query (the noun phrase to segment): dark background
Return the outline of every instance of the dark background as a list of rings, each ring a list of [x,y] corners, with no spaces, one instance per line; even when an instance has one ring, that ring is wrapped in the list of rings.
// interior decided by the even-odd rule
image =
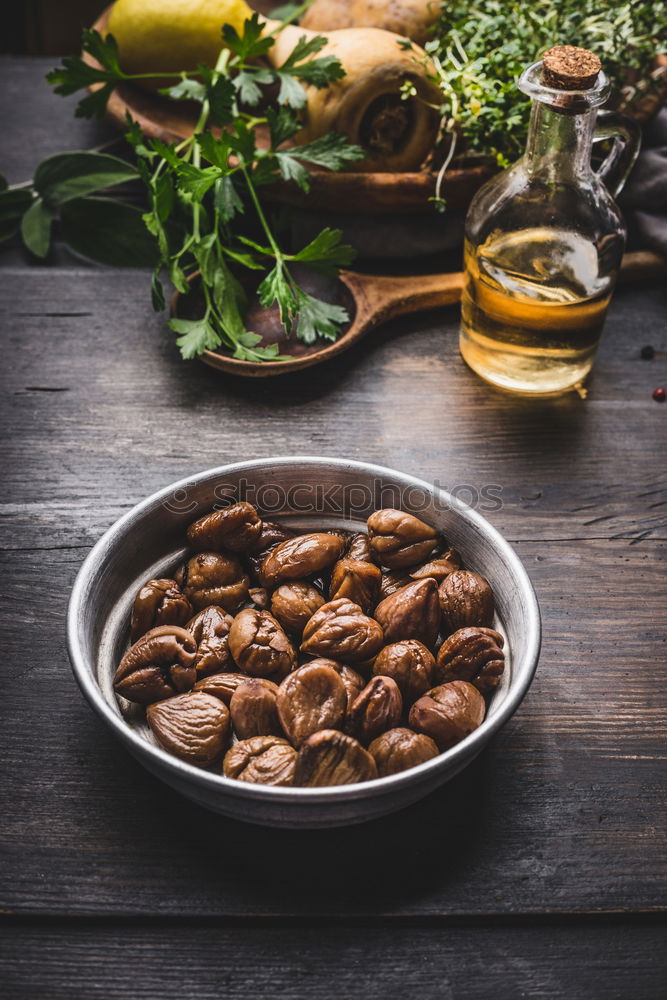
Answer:
[[[18,3],[7,4],[8,10],[2,17],[6,22],[0,41],[0,52],[4,54],[59,55],[79,51],[82,27],[91,25],[107,4],[102,0],[42,0],[24,0]]]

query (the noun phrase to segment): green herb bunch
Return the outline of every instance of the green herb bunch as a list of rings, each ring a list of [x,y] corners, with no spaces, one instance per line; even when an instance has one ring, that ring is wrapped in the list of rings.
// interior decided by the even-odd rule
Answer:
[[[600,57],[605,72],[618,92],[628,87],[628,70],[635,70],[651,84],[650,75],[656,53],[667,50],[667,5],[664,0],[551,0],[454,0],[444,3],[434,38],[425,46],[436,64],[437,80],[443,92],[442,113],[446,132],[461,138],[458,149],[494,157],[500,166],[507,166],[524,152],[530,105],[515,86],[518,77],[527,66],[538,60],[546,49],[558,44],[570,44],[588,48]]]
[[[0,192],[0,238],[20,228],[27,246],[41,257],[48,253],[51,223],[57,213],[65,238],[73,248],[103,262],[118,263],[119,251],[128,253],[124,264],[153,264],[152,299],[156,311],[166,306],[161,278],[164,269],[179,292],[190,292],[189,278],[198,270],[205,308],[201,318],[170,320],[184,359],[224,345],[237,359],[256,361],[280,358],[277,345],[260,346],[261,337],[245,327],[246,295],[240,274],[257,271],[257,293],[262,306],[278,305],[283,326],[307,344],[321,337],[333,341],[348,318],[346,310],[308,294],[294,279],[291,265],[297,262],[332,276],[354,258],[353,249],[340,243],[341,231],[326,229],[298,252],[288,253],[281,246],[260,196],[261,188],[283,177],[308,192],[311,166],[337,170],[365,154],[343,136],[330,134],[303,146],[284,146],[301,128],[299,113],[307,101],[303,84],[324,87],[345,75],[340,62],[332,56],[316,57],[327,39],[302,37],[284,64],[275,71],[258,62],[275,43],[274,33],[265,33],[257,15],[250,17],[240,36],[229,24],[222,27],[221,51],[215,67],[198,66],[197,74],[143,74],[177,77],[173,86],[161,91],[173,99],[198,101],[200,113],[192,136],[175,145],[145,136],[129,115],[127,138],[136,155],[137,167],[102,153],[59,154],[40,165],[31,184]],[[110,94],[118,83],[139,78],[121,70],[115,40],[86,30],[82,47],[102,68],[92,66],[81,57],[69,57],[47,77],[59,94],[68,95],[96,83],[99,88],[82,99],[75,114],[85,117],[103,117]],[[148,190],[149,210],[142,214],[132,205],[90,194],[139,175]],[[101,231],[118,233],[105,261]],[[269,133],[268,149],[257,145],[257,127]],[[255,218],[250,226],[243,215],[250,211]],[[265,97],[270,86],[276,95],[271,101]]]

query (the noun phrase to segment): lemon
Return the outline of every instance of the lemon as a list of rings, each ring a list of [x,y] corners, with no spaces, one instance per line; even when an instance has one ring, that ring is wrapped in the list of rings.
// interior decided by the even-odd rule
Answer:
[[[245,20],[253,14],[244,0],[117,0],[110,12],[108,29],[118,42],[120,67],[127,73],[153,73],[160,74],[184,71],[192,73],[200,63],[213,67],[223,46],[221,31],[223,24],[231,24],[240,34]],[[168,85],[175,80],[155,81],[141,81],[148,85]]]

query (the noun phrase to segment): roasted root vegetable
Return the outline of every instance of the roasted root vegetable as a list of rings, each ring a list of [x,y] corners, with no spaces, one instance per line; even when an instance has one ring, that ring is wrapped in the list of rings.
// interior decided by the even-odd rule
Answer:
[[[439,118],[435,108],[441,99],[438,91],[428,77],[425,65],[427,58],[423,50],[413,43],[404,48],[405,38],[380,28],[360,27],[332,31],[328,36],[328,44],[317,54],[320,58],[328,55],[338,57],[346,75],[325,88],[306,87],[307,105],[304,111],[304,127],[295,139],[299,144],[310,142],[330,132],[341,133],[368,152],[366,158],[349,165],[348,169],[385,172],[418,170],[432,149],[437,135]],[[315,33],[289,26],[280,33],[267,57],[277,68],[288,58],[300,36],[313,37]],[[401,90],[407,83],[413,88],[412,96],[404,97]]]
[[[316,0],[301,19],[301,25],[317,32],[327,32],[337,29],[351,27],[377,27],[405,36],[422,45],[428,40],[431,28],[437,20],[441,9],[440,0]]]

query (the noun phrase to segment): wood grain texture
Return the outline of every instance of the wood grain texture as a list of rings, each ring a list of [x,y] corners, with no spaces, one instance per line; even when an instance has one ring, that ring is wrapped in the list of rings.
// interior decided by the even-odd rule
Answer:
[[[300,453],[359,458],[391,466],[452,489],[466,501],[489,486],[501,487],[502,509],[481,509],[510,540],[618,539],[640,543],[643,538],[667,539],[667,477],[663,463],[667,408],[651,400],[653,387],[667,383],[667,294],[664,286],[620,290],[613,303],[587,401],[573,394],[554,400],[521,400],[487,386],[464,366],[457,351],[458,310],[401,319],[378,329],[365,342],[313,375],[306,372],[260,384],[208,371],[200,362],[182,363],[162,317],[151,312],[146,273],[126,271],[16,269],[0,289],[0,316],[12,362],[2,375],[10,401],[0,455],[5,475],[3,529],[0,523],[0,546],[91,544],[116,517],[150,492],[190,473],[238,459]],[[648,342],[659,352],[654,361],[641,361],[638,351]],[[35,479],[26,478],[25,454],[41,472]]]
[[[13,583],[3,643],[3,780],[11,781],[11,807],[4,819],[2,841],[8,865],[0,879],[0,908],[16,912],[260,916],[364,914],[370,916],[573,912],[656,911],[664,907],[667,814],[664,781],[666,695],[658,681],[667,635],[658,623],[663,593],[665,545],[637,546],[595,540],[584,543],[522,543],[517,547],[535,583],[545,619],[545,647],[536,679],[524,704],[479,760],[447,786],[408,811],[345,832],[345,879],[336,860],[341,849],[341,831],[269,831],[220,818],[188,803],[153,779],[114,742],[84,703],[69,672],[64,645],[64,616],[68,591],[83,554],[81,549],[4,552],[4,579]],[[23,636],[30,634],[30,654],[25,656]],[[571,583],[585,576],[585,583],[571,593]]]
[[[160,924],[46,925],[39,929],[21,925],[3,930],[0,964],[11,1000],[88,1000],[124,998],[178,1000],[243,1000],[279,996],[284,1000],[328,1000],[333,996],[362,997],[366,1000],[398,1000],[406,996],[429,1000],[487,1000],[492,996],[530,1000],[589,1000],[603,997],[607,1000],[663,1000],[665,971],[664,927],[637,925],[623,929],[606,925],[592,927],[575,921],[568,925],[447,925],[437,929],[415,928],[399,924],[389,927],[288,925],[280,929],[265,927]],[[25,954],[40,955],[39,963],[25,963]]]
[[[326,368],[258,385],[179,360],[171,335],[149,306],[147,273],[110,271],[81,263],[58,247],[48,268],[10,247],[1,250],[0,321],[3,332],[0,540],[2,606],[0,676],[0,797],[6,805],[0,830],[0,908],[6,912],[0,967],[12,998],[283,996],[355,995],[435,997],[657,997],[665,965],[656,921],[665,908],[665,720],[667,481],[664,465],[667,409],[651,400],[652,389],[667,382],[666,290],[663,283],[621,290],[614,299],[588,399],[521,400],[487,387],[462,365],[456,348],[457,310],[449,309],[396,321]],[[69,589],[87,549],[120,514],[153,490],[204,468],[239,459],[290,453],[347,456],[387,464],[469,496],[516,547],[535,583],[544,618],[544,650],[534,685],[517,714],[473,766],[412,810],[349,831],[268,831],[219,818],[189,803],[156,781],[119,747],[86,706],[71,675],[65,651],[64,620]],[[53,99],[39,81],[46,61],[3,60],[0,75],[10,89],[4,171],[20,181],[44,154],[97,142],[98,127],[71,119],[71,104]],[[493,485],[500,503],[481,501],[482,489]],[[641,361],[639,349],[651,342],[656,360]]]

